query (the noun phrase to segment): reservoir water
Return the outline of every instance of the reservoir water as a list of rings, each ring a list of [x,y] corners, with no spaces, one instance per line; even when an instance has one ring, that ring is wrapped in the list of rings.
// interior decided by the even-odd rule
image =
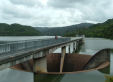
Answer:
[[[40,74],[36,76],[35,77],[35,78],[34,78],[33,73],[26,72],[15,70],[8,68],[0,71],[0,82],[34,82],[34,79],[35,79],[35,82],[108,82],[106,77],[108,76],[112,76],[113,74],[113,53],[111,49],[111,59],[110,74],[106,74],[98,71],[98,70],[95,71],[85,72],[73,74],[57,75],[48,75]],[[113,40],[98,38],[85,38],[85,43],[82,47],[79,53],[83,54],[87,54],[92,55],[96,53],[98,51],[105,48],[109,48],[113,49]],[[18,39],[19,40],[23,40],[20,36],[20,39],[12,37],[14,38],[11,39],[10,37],[10,42],[11,40],[15,40],[14,41]],[[24,40],[27,40],[29,38],[25,37],[24,36]],[[59,49],[54,52],[60,52],[60,49]],[[2,39],[0,38],[1,41],[4,41],[3,38]],[[6,38],[8,41],[9,37]],[[35,38],[32,37],[34,40],[36,37]],[[30,36],[29,39],[31,39]],[[38,36],[37,39],[39,38],[40,39]],[[49,38],[48,36],[47,38]],[[52,36],[51,38],[53,38]]]

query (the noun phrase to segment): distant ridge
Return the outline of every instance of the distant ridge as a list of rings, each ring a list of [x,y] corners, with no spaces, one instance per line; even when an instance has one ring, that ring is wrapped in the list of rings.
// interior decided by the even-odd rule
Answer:
[[[61,27],[36,27],[34,28],[40,31],[42,35],[51,35],[49,36],[60,35],[61,36],[68,32],[71,32],[79,28],[87,28],[95,24],[89,23],[83,23],[79,24],[73,25]]]

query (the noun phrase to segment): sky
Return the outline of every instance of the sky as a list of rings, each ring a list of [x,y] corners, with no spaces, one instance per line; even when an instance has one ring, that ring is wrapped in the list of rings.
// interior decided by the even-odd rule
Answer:
[[[100,23],[105,21],[108,19],[109,19],[113,18],[113,0],[0,0],[0,23],[9,23],[7,24],[17,23],[25,25],[29,25],[35,27],[52,27],[65,26],[82,23]]]

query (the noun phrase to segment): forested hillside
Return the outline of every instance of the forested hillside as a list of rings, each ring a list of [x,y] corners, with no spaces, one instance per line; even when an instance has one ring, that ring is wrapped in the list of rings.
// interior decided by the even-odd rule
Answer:
[[[43,28],[45,27],[34,27],[34,28],[30,26],[28,26],[17,24],[11,24],[11,25],[3,23],[0,23],[0,36],[29,36],[44,35],[54,35],[52,36],[56,35],[65,36],[69,37],[79,35],[85,35],[87,37],[99,37],[113,39],[113,19],[110,19],[108,20],[103,23],[93,24],[87,23],[83,23],[75,25],[68,26],[62,27],[55,27],[51,28],[47,27]]]
[[[50,36],[58,35],[62,36],[63,35],[66,33],[74,31],[75,29],[82,28],[86,28],[93,25],[94,24],[88,23],[83,23],[74,25],[69,26],[59,27],[36,27],[34,28],[40,31],[42,35],[52,35]]]
[[[27,26],[18,24],[11,24],[11,25],[4,23],[0,23],[0,36],[35,36],[40,35],[40,32],[32,27],[31,26]]]
[[[76,36],[78,34],[79,35],[83,35],[83,34],[87,37],[99,37],[106,38],[113,39],[113,19],[110,19],[108,20],[103,23],[99,23],[87,28],[82,28],[76,29],[72,32],[65,33],[64,37],[65,36]]]

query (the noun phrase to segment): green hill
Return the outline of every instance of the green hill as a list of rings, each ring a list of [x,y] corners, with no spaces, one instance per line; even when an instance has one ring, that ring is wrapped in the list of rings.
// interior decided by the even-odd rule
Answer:
[[[17,24],[11,24],[11,25],[4,23],[0,23],[0,36],[35,36],[40,35],[40,32],[32,27],[30,26],[23,25]]]
[[[113,39],[113,19],[110,19],[108,20],[103,23],[99,23],[91,26],[87,28],[80,28],[76,29],[72,32],[65,33],[64,37],[65,36],[72,36],[81,35],[85,35],[87,37],[97,37],[106,38]]]
[[[79,24],[73,25],[61,27],[36,27],[34,28],[40,31],[42,35],[52,35],[50,36],[59,35],[61,36],[68,32],[71,32],[75,30],[75,29],[82,28],[86,28],[93,25],[94,24],[88,23],[83,23]]]

